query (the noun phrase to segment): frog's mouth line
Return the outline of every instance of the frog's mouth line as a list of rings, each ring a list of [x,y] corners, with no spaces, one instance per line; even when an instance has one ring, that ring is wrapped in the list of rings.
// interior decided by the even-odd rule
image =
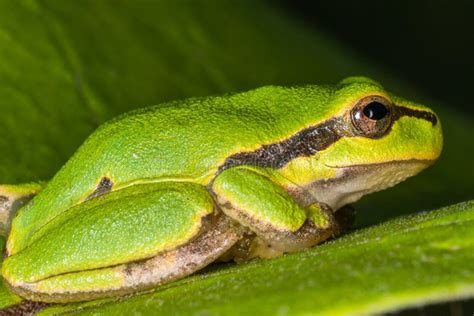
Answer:
[[[327,164],[324,164],[326,167],[334,169],[363,169],[376,168],[383,167],[387,165],[396,165],[398,166],[406,164],[424,164],[427,166],[434,164],[435,160],[423,159],[410,159],[408,160],[395,160],[378,163],[364,164],[359,164],[347,166],[343,166]]]
[[[435,161],[412,159],[410,160],[399,160],[367,165],[339,166],[326,166],[336,170],[336,174],[335,178],[318,180],[308,185],[305,189],[309,191],[317,201],[326,203],[336,210],[345,205],[355,202],[365,195],[391,187],[418,173],[430,165]]]

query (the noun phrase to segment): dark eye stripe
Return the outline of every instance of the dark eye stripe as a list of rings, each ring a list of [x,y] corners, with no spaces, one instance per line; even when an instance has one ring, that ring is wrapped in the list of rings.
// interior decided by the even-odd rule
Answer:
[[[395,114],[394,121],[398,120],[399,118],[403,116],[407,116],[419,118],[431,122],[434,127],[437,124],[438,120],[436,116],[436,115],[429,111],[417,110],[401,106],[396,105],[394,108],[395,108]]]
[[[228,157],[224,163],[219,167],[218,172],[219,173],[226,169],[233,167],[244,165],[250,165],[265,168],[279,169],[292,160],[298,157],[311,156],[317,152],[325,149],[338,140],[347,133],[343,127],[344,121],[344,117],[335,117],[312,127],[306,128],[286,139],[280,142],[264,145],[253,151],[248,151],[237,153]]]
[[[302,130],[282,141],[270,144],[266,144],[253,151],[245,151],[230,155],[218,169],[216,175],[227,169],[238,166],[245,165],[249,165],[267,168],[279,169],[283,167],[292,160],[298,157],[307,157],[313,155],[317,152],[325,149],[343,137],[353,137],[358,135],[354,134],[347,129],[347,123],[344,117],[334,117],[311,127]],[[432,123],[434,127],[437,123],[437,117],[432,113],[427,111],[410,109],[402,106],[393,105],[394,111],[394,115],[392,119],[391,126],[400,118],[404,116],[414,117],[424,119]],[[389,127],[386,132],[387,133],[392,129]]]

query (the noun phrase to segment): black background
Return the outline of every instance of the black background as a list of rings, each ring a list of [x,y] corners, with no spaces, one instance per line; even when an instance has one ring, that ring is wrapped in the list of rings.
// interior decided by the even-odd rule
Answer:
[[[474,106],[471,95],[474,90],[474,1],[430,1],[426,0],[410,1],[382,1],[378,0],[352,1],[344,1],[278,0],[278,5],[299,19],[303,19],[310,26],[323,31],[348,46],[359,56],[384,67],[393,74],[428,95],[472,115]]]

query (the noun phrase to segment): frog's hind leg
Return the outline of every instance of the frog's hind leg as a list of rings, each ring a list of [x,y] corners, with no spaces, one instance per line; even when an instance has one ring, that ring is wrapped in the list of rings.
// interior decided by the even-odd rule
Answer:
[[[45,183],[26,183],[28,184],[8,185],[0,185],[0,235],[6,235],[9,229],[11,221],[14,216],[18,210],[28,202],[37,194],[43,189]]]
[[[146,290],[187,276],[205,267],[230,249],[242,236],[244,228],[219,210],[205,188],[199,185],[186,183],[157,183],[134,186],[114,192],[98,200],[91,200],[73,210],[76,214],[68,219],[70,232],[65,233],[63,229],[50,235],[43,235],[40,241],[27,249],[31,252],[22,257],[24,252],[7,258],[4,263],[3,272],[8,285],[19,295],[30,300],[49,302],[69,302],[124,295]],[[118,264],[99,262],[96,267],[80,270],[71,264],[81,250],[75,247],[74,239],[67,240],[64,235],[80,236],[93,249],[100,251],[106,248],[117,249],[117,256],[133,248],[137,259],[128,257],[126,262]],[[177,238],[189,231],[193,231],[188,240],[168,249],[150,252],[151,256],[143,256],[143,250],[136,249],[136,245],[142,247],[157,242],[160,246],[163,239],[160,234],[142,234],[141,231],[173,231]],[[37,255],[33,252],[37,248],[39,252],[44,253],[41,243],[56,244],[60,239],[62,248],[52,249],[44,262],[37,259]],[[25,276],[35,263],[39,265],[33,269],[50,269],[42,275],[33,277]],[[56,265],[61,265],[65,260],[69,260],[69,266],[62,270],[57,270]],[[32,264],[24,264],[25,269],[19,268],[16,262],[26,260]],[[87,252],[80,258],[89,264],[86,257],[91,252]],[[91,230],[88,220],[92,220],[95,230]],[[126,229],[132,225],[136,225],[136,229]],[[190,220],[194,226],[187,227]],[[199,231],[193,232],[195,227],[199,227]],[[177,218],[177,214],[181,214],[182,218]],[[94,233],[101,230],[101,234]]]
[[[191,242],[173,250],[167,251],[148,259],[124,264],[102,270],[78,272],[79,279],[89,282],[94,279],[102,272],[106,277],[112,276],[119,279],[121,284],[118,288],[105,291],[90,291],[79,288],[75,289],[69,288],[51,292],[47,290],[52,286],[38,284],[31,287],[16,288],[16,292],[22,296],[36,301],[51,302],[58,302],[62,303],[125,295],[154,288],[189,275],[205,267],[215,261],[232,247],[238,241],[242,238],[242,227],[231,219],[220,212],[208,216],[209,223],[206,230]]]

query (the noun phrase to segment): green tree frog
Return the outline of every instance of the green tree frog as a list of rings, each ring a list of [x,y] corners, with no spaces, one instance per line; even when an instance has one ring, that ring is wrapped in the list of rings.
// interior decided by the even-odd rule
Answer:
[[[2,273],[4,280],[14,292],[27,299],[48,302],[68,302],[123,295],[147,290],[191,274],[218,260],[243,261],[258,257],[268,258],[308,248],[339,234],[344,227],[344,216],[338,216],[339,212],[366,194],[388,188],[421,171],[437,159],[442,149],[442,132],[439,120],[432,110],[389,93],[378,83],[365,77],[350,77],[335,85],[309,85],[298,87],[267,86],[241,93],[171,102],[130,112],[99,126],[47,185],[6,185],[0,187],[0,217],[5,231],[9,231]]]

